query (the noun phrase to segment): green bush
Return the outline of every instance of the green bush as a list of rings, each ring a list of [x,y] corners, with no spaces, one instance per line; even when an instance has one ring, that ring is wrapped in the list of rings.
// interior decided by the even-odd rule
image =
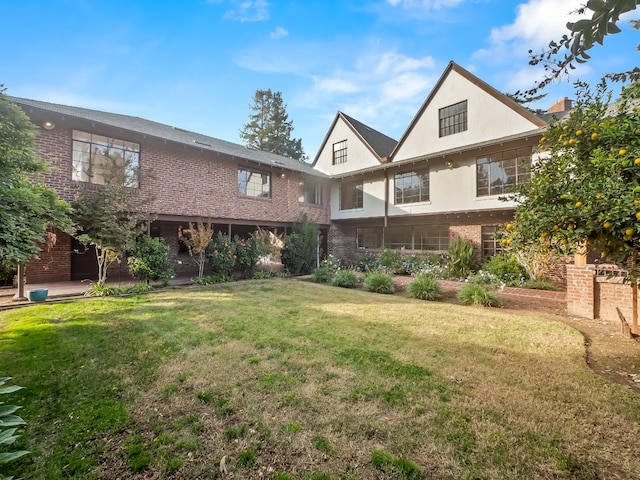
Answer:
[[[167,280],[175,275],[168,255],[170,247],[164,243],[163,239],[144,235],[137,239],[132,254],[127,259],[130,274],[135,278],[139,279],[145,282],[149,282],[149,280]]]
[[[142,294],[154,290],[154,287],[148,283],[144,282],[143,283],[139,283],[132,286],[129,290],[130,293],[136,295]]]
[[[502,304],[496,294],[480,284],[468,284],[457,293],[457,298],[463,305],[479,305],[489,307],[500,307]]]
[[[345,288],[353,288],[358,282],[358,278],[354,271],[349,269],[344,269],[346,270],[341,270],[336,273],[331,280],[331,285],[333,286]]]
[[[281,260],[284,267],[291,275],[305,275],[311,272],[316,263],[317,249],[317,243],[319,231],[318,225],[308,220],[304,213],[301,218],[294,224],[292,233],[285,238],[284,245],[281,251]]]
[[[398,251],[387,249],[383,249],[380,253],[379,261],[381,266],[384,271],[392,275],[402,273],[404,272],[404,268],[402,256],[400,252]]]
[[[231,282],[233,281],[233,277],[229,275],[221,274],[212,275],[197,277],[191,279],[193,283],[200,285],[209,285],[213,284]]]
[[[327,257],[320,262],[320,267],[326,269],[330,276],[335,275],[343,266],[341,261],[336,257],[332,255],[328,255]]]
[[[235,266],[238,268],[243,278],[251,278],[260,259],[263,255],[264,252],[260,243],[257,239],[253,238],[244,239],[236,235],[233,242],[233,249]]]
[[[371,272],[365,276],[364,283],[364,287],[367,291],[372,292],[384,294],[391,294],[395,292],[395,286],[392,278],[389,274],[382,272]]]
[[[540,290],[555,291],[561,291],[562,289],[557,285],[549,281],[541,280],[534,280],[530,279],[526,281],[521,285],[525,288]]]
[[[448,268],[451,277],[460,278],[465,278],[472,273],[476,265],[476,254],[474,245],[472,240],[468,239],[463,235],[452,238],[448,253],[449,255]]]
[[[274,275],[267,271],[257,271],[253,274],[252,278],[256,280],[261,279],[267,279],[273,277]]]
[[[528,277],[526,270],[518,261],[515,256],[504,253],[495,256],[483,263],[482,267],[482,271],[485,271],[495,276],[504,284],[510,286],[520,286]]]
[[[211,241],[206,250],[207,259],[215,274],[231,276],[235,263],[234,245],[229,236],[219,232]]]
[[[319,283],[327,283],[331,282],[332,278],[332,277],[328,269],[324,267],[323,267],[316,269],[313,273],[313,278],[314,282]]]
[[[428,274],[418,274],[418,276],[408,285],[407,290],[409,295],[415,298],[423,300],[431,300],[431,301],[439,299],[442,295],[442,289],[437,279]]]
[[[367,272],[371,271],[376,270],[380,267],[380,261],[374,253],[370,252],[364,252],[357,257],[356,264],[356,269],[361,272]]]

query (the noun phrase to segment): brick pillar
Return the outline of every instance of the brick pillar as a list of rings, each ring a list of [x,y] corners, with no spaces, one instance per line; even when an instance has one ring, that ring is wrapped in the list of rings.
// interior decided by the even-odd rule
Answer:
[[[582,266],[566,265],[567,285],[567,291],[566,295],[567,301],[567,311],[568,315],[592,319],[596,319],[595,276],[595,272],[592,265]]]

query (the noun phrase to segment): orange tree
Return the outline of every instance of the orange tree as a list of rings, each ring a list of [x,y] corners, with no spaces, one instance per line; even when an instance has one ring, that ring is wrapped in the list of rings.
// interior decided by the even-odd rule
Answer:
[[[640,85],[634,83],[625,87],[617,101],[610,104],[611,95],[604,80],[594,89],[584,84],[577,84],[577,99],[575,109],[568,118],[552,120],[539,145],[540,158],[533,163],[531,182],[520,186],[505,199],[518,201],[513,223],[506,225],[502,242],[511,249],[552,249],[564,254],[572,253],[577,246],[585,242],[592,248],[597,248],[601,257],[607,261],[625,264],[640,245],[640,110],[635,106],[640,104]],[[638,269],[631,269],[631,277],[638,278]]]

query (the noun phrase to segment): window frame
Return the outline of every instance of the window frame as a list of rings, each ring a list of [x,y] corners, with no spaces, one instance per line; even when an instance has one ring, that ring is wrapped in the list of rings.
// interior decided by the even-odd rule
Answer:
[[[238,195],[245,197],[259,199],[272,199],[272,177],[271,172],[242,166],[238,166],[237,180],[238,188]],[[250,182],[253,174],[262,176],[260,183]],[[241,177],[241,172],[247,172],[248,175],[246,179],[242,180]],[[259,189],[255,188],[256,185],[261,185],[263,187]],[[268,189],[266,192],[264,188],[264,185],[267,185]],[[253,188],[248,188],[253,184]],[[244,192],[243,189],[242,184],[244,184]],[[265,183],[265,177],[267,181]]]
[[[394,205],[401,205],[426,202],[430,201],[430,173],[428,167],[420,170],[400,172],[400,173],[394,175]],[[414,178],[417,183],[417,187],[412,187],[418,189],[417,200],[408,200],[409,194],[403,193],[410,188],[406,188],[399,192],[398,187],[398,181],[402,180],[403,182],[407,181],[407,176],[410,181]],[[424,180],[426,177],[426,187]]]
[[[511,187],[524,184],[530,181],[533,147],[531,145],[523,147],[518,147],[491,153],[486,155],[476,157],[476,197],[487,197],[506,194]],[[499,184],[493,185],[491,184],[501,179],[493,177],[500,177],[504,180]],[[505,162],[513,163],[505,168]],[[509,171],[513,171],[513,175],[509,175]],[[510,182],[510,178],[515,179]]]
[[[139,143],[128,141],[123,139],[110,137],[81,130],[72,129],[72,166],[71,179],[75,181],[99,185],[106,185],[105,168],[108,164],[104,159],[109,159],[109,155],[113,156],[119,153],[119,159],[115,159],[116,164],[125,168],[124,186],[134,188],[140,188],[139,173],[141,148]]]
[[[500,241],[495,237],[498,232],[498,226],[481,226],[481,244],[482,258],[489,258],[497,255],[503,252],[503,247]]]
[[[340,182],[339,191],[339,210],[342,211],[360,209],[364,208],[364,184],[363,180],[354,180],[346,181],[344,180]],[[344,204],[344,200],[348,195],[351,197],[348,208]],[[353,191],[349,192],[345,192],[346,187],[353,187]]]
[[[438,118],[439,136],[440,138],[462,132],[468,130],[468,100],[464,100],[453,104],[443,107],[438,110]]]
[[[298,199],[299,203],[303,203],[311,205],[322,205],[323,195],[323,186],[321,182],[314,181],[310,180],[303,180],[300,184],[299,196]],[[311,196],[313,196],[313,201],[306,201]],[[314,190],[315,191],[311,192],[311,187],[313,186]]]
[[[345,139],[338,142],[333,143],[332,154],[332,165],[336,165],[343,164],[347,162],[347,140]]]

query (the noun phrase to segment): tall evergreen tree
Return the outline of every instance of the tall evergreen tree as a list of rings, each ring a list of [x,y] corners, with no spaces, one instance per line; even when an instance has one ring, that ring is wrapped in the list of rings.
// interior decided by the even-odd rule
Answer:
[[[270,89],[255,91],[254,102],[250,107],[252,112],[249,123],[245,124],[240,132],[240,136],[244,140],[247,147],[258,150],[267,151],[305,162],[307,158],[304,152],[300,139],[292,138],[293,122],[287,116],[286,105],[283,101],[281,92],[274,92]]]

